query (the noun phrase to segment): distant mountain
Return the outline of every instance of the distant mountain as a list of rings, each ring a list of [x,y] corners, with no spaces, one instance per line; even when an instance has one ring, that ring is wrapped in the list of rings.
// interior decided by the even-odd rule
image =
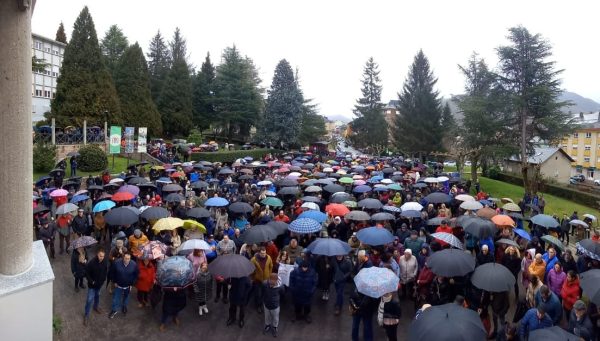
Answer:
[[[563,111],[568,112],[570,111],[571,113],[576,114],[581,113],[579,112],[587,113],[600,111],[600,104],[591,99],[581,96],[576,93],[566,91],[561,95],[560,100],[565,101],[569,101],[573,102],[573,105],[564,108]]]
[[[347,123],[353,120],[349,117],[341,114],[335,114],[333,115],[326,115],[327,118],[331,121],[338,121],[338,120],[344,123]]]

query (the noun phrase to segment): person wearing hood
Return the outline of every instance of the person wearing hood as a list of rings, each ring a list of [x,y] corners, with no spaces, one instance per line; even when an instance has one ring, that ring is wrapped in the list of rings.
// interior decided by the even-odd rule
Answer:
[[[268,280],[263,282],[263,302],[264,308],[265,326],[263,330],[263,334],[270,332],[275,337],[277,337],[279,321],[280,307],[280,303],[281,297],[284,293],[284,289],[281,284],[281,280],[276,273],[271,273]]]
[[[132,254],[135,258],[139,258],[141,255],[141,247],[149,242],[149,240],[146,235],[144,235],[140,229],[135,229],[133,234],[128,238],[129,244],[130,249]]]
[[[429,244],[425,243],[424,242],[418,254],[416,255],[418,264],[419,266],[419,270],[423,269],[425,265],[425,263],[429,257],[431,253],[430,251]]]
[[[587,308],[584,302],[578,299],[574,304],[569,318],[568,323],[567,331],[578,336],[581,340],[588,341],[592,341],[597,339],[595,334],[594,327],[589,317],[587,312]]]
[[[570,270],[567,274],[566,279],[563,284],[560,292],[560,296],[562,299],[562,304],[565,314],[567,317],[571,316],[571,311],[575,302],[580,299],[581,295],[581,291],[579,279],[577,275],[574,271]]]
[[[196,279],[193,285],[194,295],[195,300],[198,304],[198,313],[200,317],[204,314],[208,314],[207,302],[209,301],[212,295],[212,289],[214,281],[212,275],[208,270],[208,263],[204,261],[200,266],[196,274]]]
[[[306,323],[310,324],[312,320],[310,316],[312,297],[316,289],[317,281],[317,276],[315,272],[311,267],[308,261],[304,260],[299,267],[293,270],[290,275],[290,283],[289,287],[293,298],[295,311],[295,317],[292,321],[300,320],[304,319]]]

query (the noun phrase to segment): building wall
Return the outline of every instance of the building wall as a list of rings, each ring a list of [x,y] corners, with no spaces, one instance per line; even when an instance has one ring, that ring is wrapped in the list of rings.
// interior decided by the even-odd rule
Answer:
[[[32,53],[36,58],[43,59],[48,65],[44,71],[40,72],[33,72],[32,91],[32,121],[36,122],[43,119],[43,114],[50,110],[50,103],[56,93],[57,79],[59,75],[64,53],[65,44],[53,40],[36,34],[32,34]]]
[[[581,173],[582,174],[589,178],[600,179],[600,175],[597,170],[600,166],[600,128],[583,128],[563,138],[561,147],[576,161],[571,164],[571,174]]]
[[[553,155],[541,165],[540,172],[542,176],[547,179],[555,181],[558,183],[567,184],[571,175],[571,162],[559,151],[558,151]]]

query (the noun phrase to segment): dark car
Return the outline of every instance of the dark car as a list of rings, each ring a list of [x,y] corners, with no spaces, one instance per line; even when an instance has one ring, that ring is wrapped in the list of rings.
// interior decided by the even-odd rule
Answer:
[[[585,176],[582,174],[577,174],[570,177],[569,182],[571,184],[575,184],[586,181],[585,180]]]

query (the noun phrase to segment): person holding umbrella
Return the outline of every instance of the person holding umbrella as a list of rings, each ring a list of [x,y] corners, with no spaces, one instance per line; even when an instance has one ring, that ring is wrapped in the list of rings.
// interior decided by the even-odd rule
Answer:
[[[239,278],[231,278],[231,285],[229,293],[230,296],[229,299],[230,304],[229,309],[229,316],[226,325],[228,326],[232,324],[236,321],[236,313],[239,308],[239,319],[238,324],[240,328],[243,328],[245,322],[244,318],[245,316],[244,312],[248,299],[249,294],[252,287],[252,284],[248,276],[244,276]],[[222,257],[228,257],[227,255]]]
[[[381,298],[377,312],[377,319],[378,325],[384,328],[388,341],[397,341],[397,328],[400,320],[401,314],[401,310],[399,302],[393,299],[393,293],[387,293],[381,297]]]
[[[77,234],[80,237],[84,235],[90,235],[90,230],[88,220],[86,216],[84,214],[84,209],[80,208],[77,211],[77,215],[72,219],[71,224],[71,228],[73,232]]]
[[[163,289],[163,301],[162,312],[159,329],[162,332],[164,332],[166,327],[166,322],[170,316],[175,324],[175,325],[179,326],[180,322],[178,318],[178,313],[184,309],[186,305],[186,291],[181,288],[175,287],[171,289]]]
[[[100,290],[107,277],[108,268],[104,249],[101,248],[96,251],[96,256],[85,265],[85,274],[88,286],[88,290],[85,307],[83,324],[87,326],[90,311],[93,304],[93,308],[96,313],[101,314],[102,312],[98,305],[99,305],[99,298]]]
[[[349,259],[345,256],[341,255],[337,255],[332,263],[333,265],[333,277],[334,285],[336,292],[335,312],[333,313],[337,316],[340,315],[341,309],[343,305],[344,289],[346,283],[351,276],[352,270],[352,265]]]
[[[290,283],[289,287],[293,298],[295,311],[295,318],[292,319],[292,322],[304,319],[306,323],[310,324],[312,320],[310,317],[311,305],[312,297],[316,289],[317,280],[317,276],[314,270],[310,266],[309,261],[303,260],[300,266],[292,271],[290,275]]]
[[[123,314],[127,314],[127,309],[128,297],[132,286],[136,283],[139,273],[137,265],[131,262],[131,254],[126,251],[122,259],[118,259],[112,264],[109,277],[114,283],[114,290],[111,308],[111,312],[108,314],[110,319],[114,318],[120,307]]]
[[[70,227],[72,218],[70,214],[66,213],[61,215],[57,218],[56,223],[58,229],[60,254],[62,255],[65,251],[65,247],[68,255],[69,253],[68,247],[70,243]]]
[[[373,339],[372,319],[378,302],[373,298],[360,292],[359,290],[355,290],[350,299],[350,310],[352,317],[352,341],[358,341],[359,339],[360,322],[363,321],[363,341],[372,341]]]
[[[85,268],[88,260],[86,251],[84,247],[79,247],[74,250],[71,256],[71,271],[74,277],[75,281],[75,286],[74,288],[75,292],[79,292],[79,289],[85,289],[85,285],[83,284],[83,280],[85,276]]]

